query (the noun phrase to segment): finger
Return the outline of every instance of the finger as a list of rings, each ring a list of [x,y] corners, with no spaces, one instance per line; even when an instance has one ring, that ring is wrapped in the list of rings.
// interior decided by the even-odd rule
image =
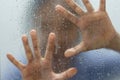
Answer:
[[[63,7],[59,5],[56,6],[56,11],[58,12],[63,16],[75,24],[78,24],[79,20],[77,17],[67,10]]]
[[[69,49],[65,51],[65,57],[71,57],[78,54],[79,53],[87,50],[86,46],[85,46],[84,42],[81,42],[81,43],[73,48]]]
[[[93,10],[92,4],[88,1],[90,0],[83,0],[84,5],[85,5],[87,10],[89,11],[87,12],[93,12],[94,8]]]
[[[66,71],[61,73],[59,76],[59,77],[61,80],[65,80],[70,78],[74,76],[77,72],[77,69],[75,68],[71,68],[67,70]]]
[[[11,54],[7,54],[8,59],[19,69],[22,70],[24,67],[24,65],[15,59]]]
[[[23,43],[25,51],[28,61],[29,62],[31,62],[33,59],[33,57],[31,49],[29,45],[27,36],[25,35],[23,35],[22,38]]]
[[[106,0],[100,0],[100,9],[101,11],[105,11],[106,9]]]
[[[78,4],[77,4],[72,0],[66,0],[67,4],[74,10],[75,10],[75,12],[81,16],[84,14],[84,11],[80,8]]]
[[[55,34],[54,33],[50,33],[49,35],[48,42],[45,55],[45,59],[49,60],[50,62],[52,59],[53,54],[55,51]]]
[[[39,46],[38,41],[37,34],[36,30],[32,30],[30,33],[32,40],[33,46],[35,57],[36,59],[40,59],[41,57]]]

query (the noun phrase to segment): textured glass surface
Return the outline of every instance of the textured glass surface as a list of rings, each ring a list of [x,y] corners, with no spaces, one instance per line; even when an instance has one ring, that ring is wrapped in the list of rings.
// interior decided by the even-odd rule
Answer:
[[[6,54],[9,52],[15,56],[18,60],[24,63],[27,63],[25,54],[21,39],[22,34],[27,34],[28,36],[29,31],[34,28],[35,30],[36,28],[39,33],[39,28],[40,28],[42,23],[41,22],[42,19],[41,16],[36,16],[36,12],[40,9],[37,8],[40,7],[47,5],[45,4],[50,0],[0,0],[0,80],[22,80],[19,70],[7,59]],[[119,80],[120,78],[120,54],[117,52],[110,50],[103,49],[99,49],[99,50],[90,51],[82,53],[81,54],[76,56],[71,59],[71,66],[73,66],[77,67],[79,71],[78,72],[71,80]],[[118,0],[117,1],[113,0],[106,0],[107,2],[107,11],[112,21],[115,28],[119,33],[120,31],[120,14],[120,1]],[[97,9],[99,4],[99,0],[90,0],[96,9]],[[83,5],[80,0],[77,0],[77,2],[81,5],[83,9],[85,9]],[[55,0],[59,2],[61,0]]]

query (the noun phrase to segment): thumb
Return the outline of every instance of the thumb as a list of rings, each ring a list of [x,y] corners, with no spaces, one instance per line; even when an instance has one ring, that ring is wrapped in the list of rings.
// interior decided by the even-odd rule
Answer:
[[[7,58],[19,69],[22,70],[24,67],[24,65],[20,62],[15,59],[11,54],[7,54]]]
[[[84,42],[82,41],[80,44],[72,48],[66,50],[64,54],[66,58],[67,57],[71,57],[78,54],[79,53],[87,50],[87,47],[86,47]]]
[[[71,68],[59,74],[59,79],[60,79],[64,80],[65,78],[65,80],[68,79],[72,77],[77,73],[77,69],[75,68]]]

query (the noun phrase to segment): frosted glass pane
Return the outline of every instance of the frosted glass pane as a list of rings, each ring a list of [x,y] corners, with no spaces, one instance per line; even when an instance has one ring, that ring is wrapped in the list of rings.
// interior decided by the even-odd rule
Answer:
[[[55,5],[59,4],[66,5],[63,0],[0,0],[0,80],[22,80],[20,72],[7,58],[6,55],[9,52],[17,58],[17,59],[25,64],[27,63],[25,54],[21,39],[22,34],[27,34],[30,39],[29,32],[32,28],[37,30],[42,43],[40,45],[43,47],[42,52],[43,54],[45,51],[45,46],[46,42],[49,32],[53,31],[54,32],[59,36],[57,40],[58,44],[57,45],[57,50],[56,52],[60,53],[64,52],[66,48],[68,48],[77,44],[81,39],[79,31],[74,24],[71,23],[67,20],[62,17],[55,15],[54,8]],[[101,49],[97,49],[99,50],[87,51],[89,52],[84,52],[76,56],[71,59],[60,60],[60,61],[62,65],[54,68],[58,69],[56,71],[56,72],[60,72],[65,69],[71,66],[77,67],[78,69],[78,73],[70,80],[119,80],[120,78],[120,54],[117,52],[111,50]],[[116,2],[113,0],[106,0],[107,2],[107,11],[109,15],[116,30],[120,33],[120,14],[120,6],[119,8],[120,1],[118,0]],[[97,10],[99,6],[99,0],[90,0],[92,3],[95,9]],[[76,0],[76,1],[85,11],[85,8],[81,0]],[[61,32],[64,36],[59,35]],[[75,32],[71,32],[72,29]],[[53,1],[53,3],[49,2]],[[51,26],[56,26],[56,29],[55,27]],[[74,38],[72,37],[74,34]],[[71,39],[70,41],[67,39]],[[67,63],[70,62],[70,64]],[[67,30],[68,32],[65,31]],[[66,63],[64,62],[67,61]]]

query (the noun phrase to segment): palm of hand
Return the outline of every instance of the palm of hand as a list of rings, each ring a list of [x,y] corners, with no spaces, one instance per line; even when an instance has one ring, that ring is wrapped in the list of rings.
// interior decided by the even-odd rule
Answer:
[[[52,69],[50,62],[44,59],[40,61],[35,60],[30,63],[27,65],[25,67],[22,71],[23,76],[25,79],[26,80],[37,80],[35,79],[42,80],[48,80],[48,79],[52,80],[52,76],[51,78],[52,74],[53,76],[52,72],[53,74]],[[45,76],[46,73],[47,76]],[[30,76],[30,77],[29,78],[29,76]]]
[[[100,2],[100,4],[101,2],[100,7],[98,11],[94,12],[94,10],[92,6],[89,1],[90,0],[83,0],[84,5],[85,5],[88,12],[84,12],[73,0],[66,0],[66,1],[71,8],[75,10],[76,13],[80,15],[80,18],[75,16],[75,15],[70,12],[63,7],[59,5],[57,7],[56,5],[56,10],[60,13],[65,17],[68,18],[68,19],[79,27],[82,34],[82,42],[78,45],[73,48],[66,50],[65,55],[67,57],[68,57],[78,54],[80,52],[89,50],[93,49],[97,49],[102,47],[106,47],[114,37],[116,34],[116,32],[109,18],[105,9],[105,0],[101,0]]]
[[[107,13],[102,11],[98,11],[98,12],[89,13],[81,17],[79,22],[78,25],[81,31],[83,39],[83,41],[87,50],[89,50],[103,47],[107,46],[111,40],[112,40],[116,33],[114,29],[108,16],[107,17]]]
[[[69,78],[76,74],[77,70],[75,68],[71,68],[61,73],[57,74],[53,72],[52,67],[52,59],[55,47],[55,34],[53,33],[50,34],[48,39],[48,43],[45,55],[44,57],[41,56],[40,49],[39,50],[37,35],[35,30],[32,30],[30,34],[31,34],[32,42],[33,44],[34,54],[33,54],[31,49],[30,48],[28,41],[28,39],[26,35],[25,34],[22,38],[25,50],[28,62],[28,63],[29,64],[25,65],[16,60],[12,55],[8,54],[7,56],[10,61],[21,71],[23,80],[64,80]]]

